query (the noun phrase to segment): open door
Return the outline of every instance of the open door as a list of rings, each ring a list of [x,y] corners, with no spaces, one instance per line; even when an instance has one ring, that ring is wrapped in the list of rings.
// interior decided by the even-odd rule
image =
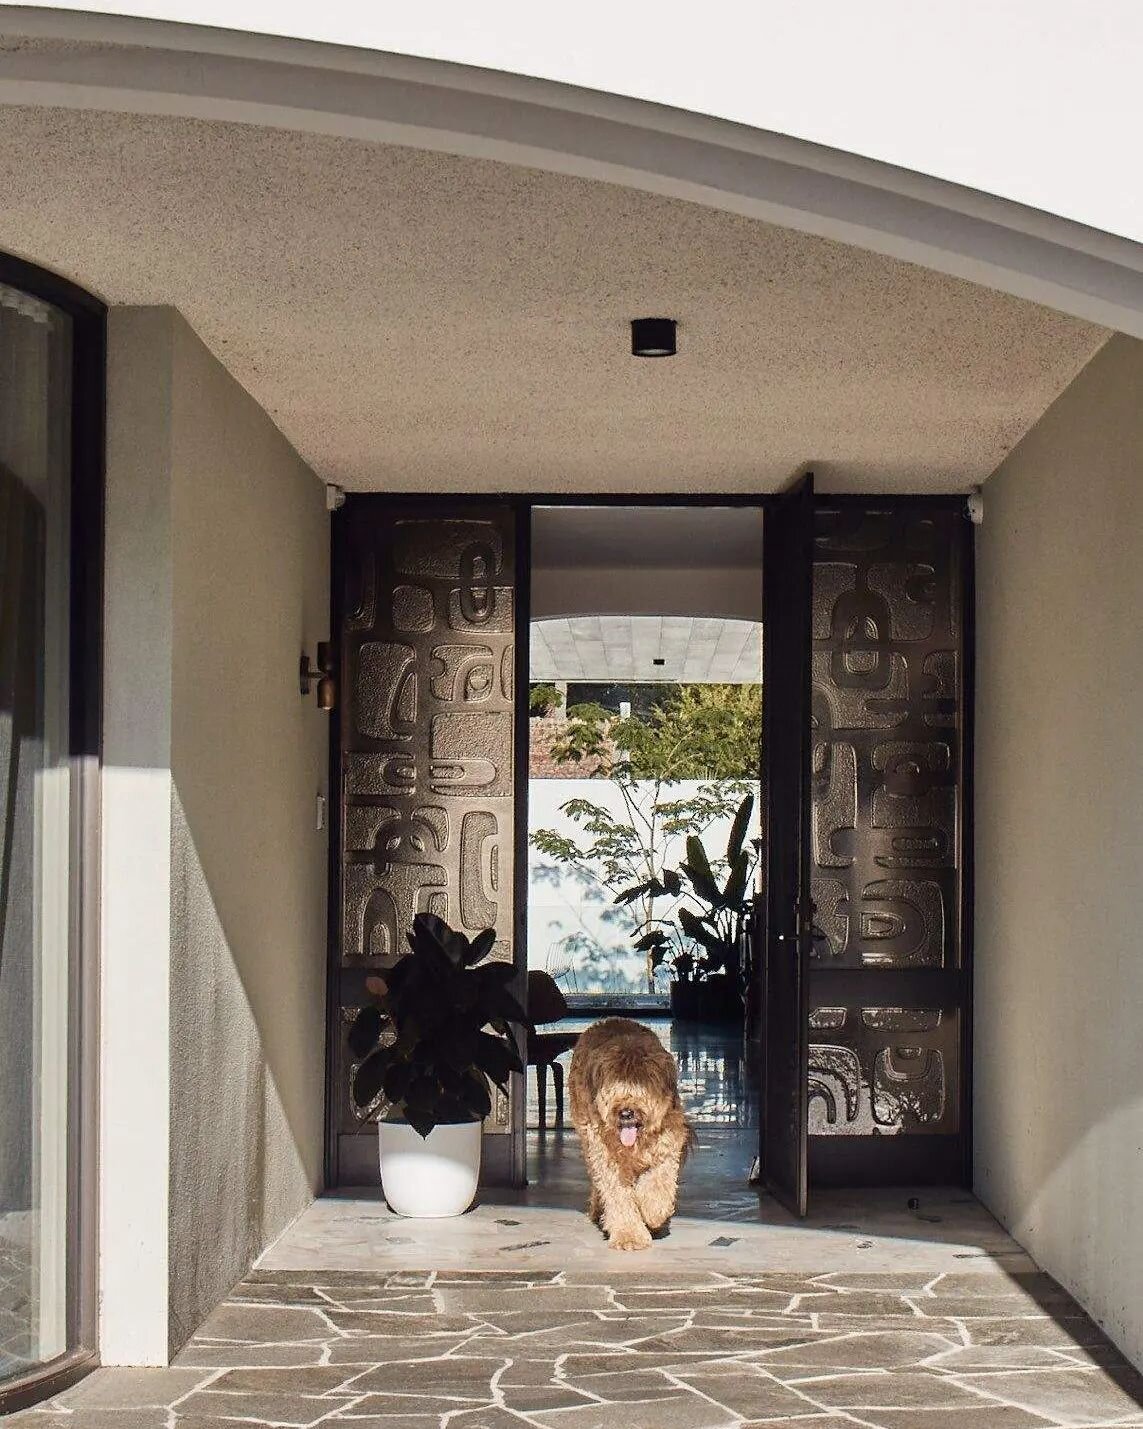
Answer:
[[[813,909],[810,901],[811,689],[813,478],[808,474],[768,508],[764,536],[763,585],[763,773],[766,864],[762,969],[762,1057],[761,1174],[766,1187],[795,1214],[804,1216],[807,1209],[808,1049],[808,965]]]

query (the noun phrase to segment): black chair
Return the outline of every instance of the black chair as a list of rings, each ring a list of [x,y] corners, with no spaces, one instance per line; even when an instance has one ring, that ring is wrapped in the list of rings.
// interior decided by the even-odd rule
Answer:
[[[547,1072],[551,1068],[555,1091],[556,1125],[562,1124],[564,1112],[564,1070],[557,1058],[574,1048],[580,1034],[573,1032],[538,1033],[533,1026],[527,1033],[527,1061],[536,1067],[539,1114],[539,1126],[547,1126]],[[527,978],[527,1011],[534,1024],[552,1023],[569,1016],[569,1008],[562,992],[552,977],[544,971],[531,970]]]

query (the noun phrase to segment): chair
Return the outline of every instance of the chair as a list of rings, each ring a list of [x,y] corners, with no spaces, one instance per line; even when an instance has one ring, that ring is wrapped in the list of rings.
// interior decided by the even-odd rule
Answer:
[[[527,1032],[527,1061],[536,1067],[540,1127],[547,1126],[547,1071],[551,1067],[555,1091],[556,1125],[562,1124],[564,1109],[564,1069],[557,1059],[576,1045],[579,1034],[574,1032],[554,1033],[539,1033],[532,1027]],[[569,1008],[563,993],[550,975],[542,970],[530,970],[527,977],[527,1011],[534,1024],[553,1023],[569,1015]]]

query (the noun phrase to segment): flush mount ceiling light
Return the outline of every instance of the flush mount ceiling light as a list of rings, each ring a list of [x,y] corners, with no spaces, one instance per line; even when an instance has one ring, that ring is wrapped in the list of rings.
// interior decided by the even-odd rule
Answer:
[[[637,318],[631,321],[632,339],[632,354],[638,357],[668,357],[676,354],[676,320],[671,318]]]

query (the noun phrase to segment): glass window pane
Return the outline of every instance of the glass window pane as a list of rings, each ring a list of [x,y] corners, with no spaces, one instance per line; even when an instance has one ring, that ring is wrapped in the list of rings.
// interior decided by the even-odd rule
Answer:
[[[68,1093],[70,777],[68,751],[70,319],[51,306],[0,284],[0,1090],[0,1380],[18,1374],[68,1349]]]

